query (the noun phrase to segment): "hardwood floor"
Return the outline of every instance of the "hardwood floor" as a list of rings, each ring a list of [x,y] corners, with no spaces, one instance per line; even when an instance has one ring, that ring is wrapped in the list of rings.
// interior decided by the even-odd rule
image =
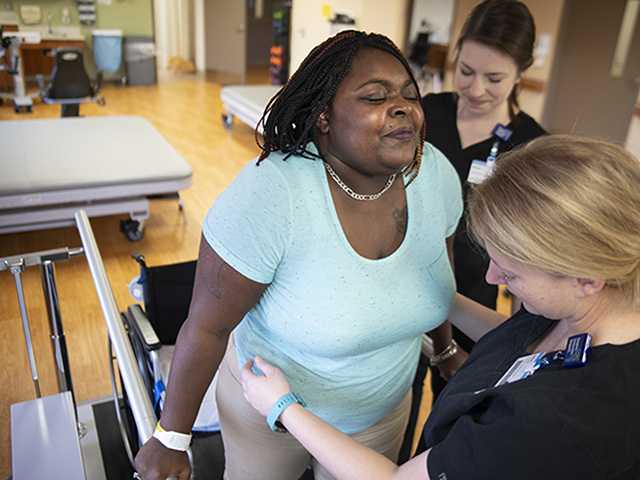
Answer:
[[[144,254],[150,264],[162,264],[194,259],[198,249],[201,221],[212,202],[244,165],[258,153],[252,130],[237,120],[231,132],[224,129],[221,122],[220,77],[210,74],[204,76],[180,76],[164,78],[159,85],[128,87],[107,85],[103,90],[107,106],[81,105],[81,115],[140,115],[149,120],[193,168],[193,186],[181,193],[185,208],[181,213],[173,200],[151,200],[151,215],[145,227],[145,239],[131,244],[119,231],[119,221],[125,216],[112,216],[91,220],[92,225],[111,285],[120,309],[133,302],[126,285],[138,273],[137,264],[129,257],[134,251]],[[79,402],[102,397],[109,393],[107,341],[106,329],[86,262],[82,256],[56,265],[57,284],[75,391]],[[10,404],[32,399],[35,395],[30,373],[13,278],[8,272],[0,272],[0,348],[4,361],[0,376],[0,480],[10,475]],[[39,269],[31,268],[24,273],[24,286],[40,380],[43,395],[55,393],[57,389],[45,306],[43,300]],[[80,246],[80,241],[74,227],[0,235],[0,257],[66,246]],[[0,106],[0,120],[59,117],[59,106],[36,104],[32,114],[15,114],[10,106]],[[248,76],[251,83],[268,83],[267,72],[259,71]],[[39,141],[35,138],[23,138],[24,142]]]

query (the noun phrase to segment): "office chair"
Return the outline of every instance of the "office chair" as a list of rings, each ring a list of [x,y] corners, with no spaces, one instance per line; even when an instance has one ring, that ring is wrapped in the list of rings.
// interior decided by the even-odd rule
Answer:
[[[103,97],[99,95],[102,78],[102,72],[98,72],[96,83],[91,82],[84,67],[83,56],[81,51],[74,49],[57,49],[55,53],[55,61],[50,81],[46,89],[41,85],[43,103],[52,104],[61,104],[61,117],[70,117],[79,116],[80,103],[95,102],[101,105],[105,104]]]

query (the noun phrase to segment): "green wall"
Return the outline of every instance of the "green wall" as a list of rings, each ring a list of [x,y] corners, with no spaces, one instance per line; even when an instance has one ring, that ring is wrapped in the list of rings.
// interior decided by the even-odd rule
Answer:
[[[124,36],[137,36],[152,37],[154,33],[153,8],[153,0],[114,0],[108,5],[96,0],[96,24],[92,26],[80,25],[75,0],[0,0],[3,8],[11,4],[18,17],[18,21],[22,22],[19,13],[20,5],[39,5],[42,11],[40,26],[47,27],[47,17],[49,12],[53,13],[52,28],[61,27],[80,27],[85,39],[84,59],[89,75],[93,77],[95,73],[95,67],[93,63],[92,40],[91,30],[96,29],[117,29],[122,30]],[[62,22],[62,10],[65,6],[69,9],[71,22],[65,26]],[[114,79],[124,76],[124,57],[119,71],[111,75]],[[30,27],[37,27],[37,24]]]
[[[111,5],[107,5],[97,4],[97,21],[96,28],[103,28],[108,29],[115,28],[123,30],[124,35],[147,36],[153,36],[154,29],[153,14],[153,0],[112,0]]]
[[[75,0],[13,0],[14,11],[19,14],[19,5],[39,5],[42,10],[42,18],[41,25],[47,26],[47,13],[53,12],[52,26],[80,26],[84,34],[86,40],[90,40],[91,30],[95,28],[100,29],[121,29],[125,35],[144,36],[153,36],[153,0],[112,0],[110,5],[103,4],[98,0],[96,1],[97,19],[95,26],[84,26],[80,25]],[[69,25],[62,25],[62,10],[66,6],[70,12],[71,21]]]

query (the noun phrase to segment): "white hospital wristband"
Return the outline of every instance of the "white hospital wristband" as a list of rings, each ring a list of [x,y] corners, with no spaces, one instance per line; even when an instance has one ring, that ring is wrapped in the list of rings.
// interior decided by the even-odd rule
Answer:
[[[183,452],[188,450],[191,442],[192,435],[171,431],[165,431],[158,421],[153,436],[155,438],[167,448]]]

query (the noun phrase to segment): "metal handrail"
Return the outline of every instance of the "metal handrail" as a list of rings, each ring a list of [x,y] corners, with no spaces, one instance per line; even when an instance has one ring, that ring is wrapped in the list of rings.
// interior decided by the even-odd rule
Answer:
[[[141,444],[146,442],[152,435],[157,419],[150,400],[139,372],[133,351],[129,341],[109,282],[106,273],[88,217],[84,210],[78,210],[74,215],[75,220],[81,239],[84,250],[105,319],[109,335],[115,351],[122,379],[128,394],[132,412],[138,431]]]
[[[0,258],[0,271],[9,270],[12,265],[21,262],[24,268],[41,265],[47,261],[66,260],[72,257],[84,254],[82,248],[70,248],[66,247],[56,249],[40,251],[36,252]]]
[[[30,369],[37,399],[41,397],[41,393],[38,372],[31,334],[30,325],[22,279],[22,275],[28,267],[37,266],[41,267],[44,294],[50,326],[50,331],[59,390],[61,392],[67,390],[71,391],[75,407],[75,397],[72,385],[66,346],[58,305],[53,262],[65,260],[83,253],[82,248],[59,248],[50,250],[40,251],[0,258],[0,272],[7,270],[13,275],[15,283]]]

